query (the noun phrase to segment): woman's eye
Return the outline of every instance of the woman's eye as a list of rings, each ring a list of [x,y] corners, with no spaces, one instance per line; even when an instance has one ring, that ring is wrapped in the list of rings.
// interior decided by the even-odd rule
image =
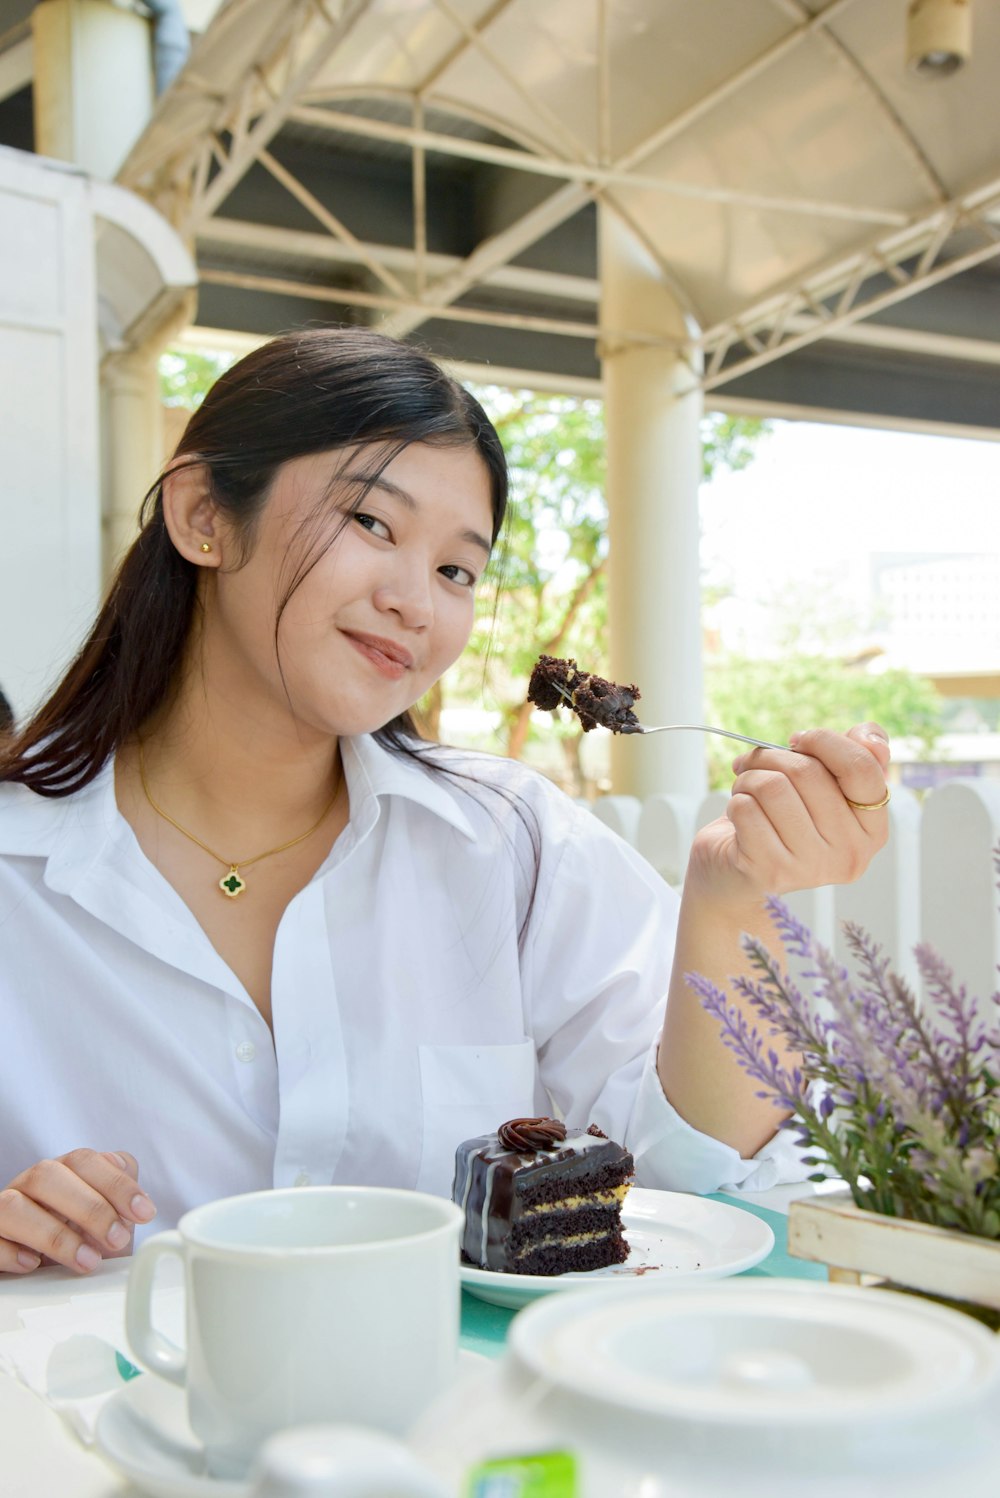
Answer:
[[[353,518],[356,522],[370,533],[383,539],[391,539],[389,530],[385,523],[376,517],[364,512],[355,512]]]
[[[442,575],[464,587],[475,587],[477,580],[476,575],[466,568],[453,564],[448,564],[439,569]]]

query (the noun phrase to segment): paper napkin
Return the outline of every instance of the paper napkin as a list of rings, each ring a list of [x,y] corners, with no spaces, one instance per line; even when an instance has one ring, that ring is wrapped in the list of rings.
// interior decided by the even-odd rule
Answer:
[[[92,1444],[98,1411],[111,1393],[140,1372],[131,1361],[124,1325],[125,1291],[121,1290],[73,1296],[67,1304],[26,1309],[19,1314],[20,1327],[0,1335],[0,1367],[15,1377],[57,1411],[83,1443]],[[178,1345],[184,1346],[184,1302],[182,1289],[161,1289],[154,1294],[153,1317],[157,1329]]]

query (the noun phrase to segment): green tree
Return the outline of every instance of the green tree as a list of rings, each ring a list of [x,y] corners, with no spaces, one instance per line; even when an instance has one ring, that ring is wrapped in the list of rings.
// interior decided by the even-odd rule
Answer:
[[[496,424],[507,453],[512,479],[512,504],[502,571],[490,574],[481,593],[479,617],[469,650],[427,705],[429,728],[437,728],[441,706],[482,697],[500,715],[500,745],[513,758],[538,745],[526,692],[530,669],[540,653],[577,658],[591,670],[607,672],[607,557],[606,454],[603,404],[596,400],[488,387],[477,392]],[[703,477],[708,481],[717,470],[745,468],[767,427],[761,421],[713,413],[703,422]],[[556,718],[545,740],[558,744],[562,765],[546,766],[576,795],[592,790],[581,761],[582,731],[577,720],[567,713]]]
[[[777,743],[785,743],[792,733],[819,723],[843,730],[858,722],[877,720],[890,734],[919,738],[925,753],[929,753],[939,733],[942,701],[930,681],[906,670],[894,669],[875,674],[832,656],[789,651],[770,661],[733,654],[720,655],[706,664],[707,721]],[[740,746],[705,736],[711,787],[724,788],[732,782],[731,763]]]
[[[589,661],[602,660],[606,603],[604,582],[607,558],[603,411],[599,401],[493,389],[482,393],[505,446],[511,471],[511,508],[497,568],[489,577],[481,599],[480,622],[465,660],[462,685],[467,691],[478,660],[490,660],[487,694],[502,713],[505,752],[517,758],[523,752],[530,732],[531,707],[526,700],[527,677],[538,654],[576,655]]]
[[[235,361],[235,356],[221,351],[172,348],[162,354],[159,363],[160,393],[163,404],[193,410],[200,404],[211,385]]]

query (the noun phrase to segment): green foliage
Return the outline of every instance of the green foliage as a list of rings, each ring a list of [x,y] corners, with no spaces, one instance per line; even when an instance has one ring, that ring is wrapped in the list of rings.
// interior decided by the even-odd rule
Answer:
[[[501,568],[490,574],[480,592],[479,622],[468,653],[444,682],[444,702],[473,699],[479,693],[502,715],[505,751],[518,756],[536,736],[526,698],[527,677],[540,652],[579,659],[590,670],[607,673],[607,557],[606,452],[603,404],[596,400],[488,387],[477,391],[503,440],[511,471],[512,501]],[[743,469],[768,428],[759,420],[712,414],[703,423],[703,473],[706,480],[722,468]],[[581,730],[576,718],[560,714],[544,738],[560,740],[571,771],[559,774],[574,792],[586,791],[573,745],[579,746]]]
[[[159,361],[160,391],[163,404],[193,410],[200,404],[211,385],[234,362],[235,356],[219,351],[202,351],[174,348],[164,352]]]
[[[917,737],[928,755],[939,733],[941,701],[934,687],[925,679],[901,668],[873,674],[829,656],[789,652],[774,660],[760,660],[732,654],[711,659],[706,666],[707,721],[774,742],[785,743],[791,734],[817,723],[844,730],[856,722],[877,720],[891,735]],[[711,784],[715,789],[729,786],[734,749],[713,740],[707,746]]]
[[[479,621],[468,655],[455,676],[458,691],[470,688],[478,663],[489,661],[487,698],[501,710],[510,736],[525,701],[527,677],[540,650],[548,648],[593,660],[601,645],[606,613],[603,574],[607,554],[603,412],[600,402],[493,389],[482,393],[504,444],[511,472],[511,502],[501,553],[480,590]]]
[[[718,470],[741,471],[752,462],[760,442],[770,432],[767,423],[758,419],[710,412],[704,419],[701,427],[702,449],[702,480],[709,481]]]

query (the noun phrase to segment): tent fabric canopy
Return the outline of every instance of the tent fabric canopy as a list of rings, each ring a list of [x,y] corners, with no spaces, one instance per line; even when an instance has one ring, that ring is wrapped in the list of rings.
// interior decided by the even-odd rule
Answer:
[[[418,337],[449,357],[559,381],[599,377],[598,308],[597,203],[621,218],[641,241],[685,313],[704,365],[703,387],[714,404],[766,403],[994,433],[993,367],[1000,359],[1000,180],[1000,5],[972,0],[972,53],[965,68],[931,83],[906,68],[908,0],[286,0],[227,0],[217,10],[123,166],[118,180],[149,198],[196,246],[202,285],[199,322],[261,333],[310,318],[359,320]],[[649,330],[630,326],[615,336],[648,341]]]

